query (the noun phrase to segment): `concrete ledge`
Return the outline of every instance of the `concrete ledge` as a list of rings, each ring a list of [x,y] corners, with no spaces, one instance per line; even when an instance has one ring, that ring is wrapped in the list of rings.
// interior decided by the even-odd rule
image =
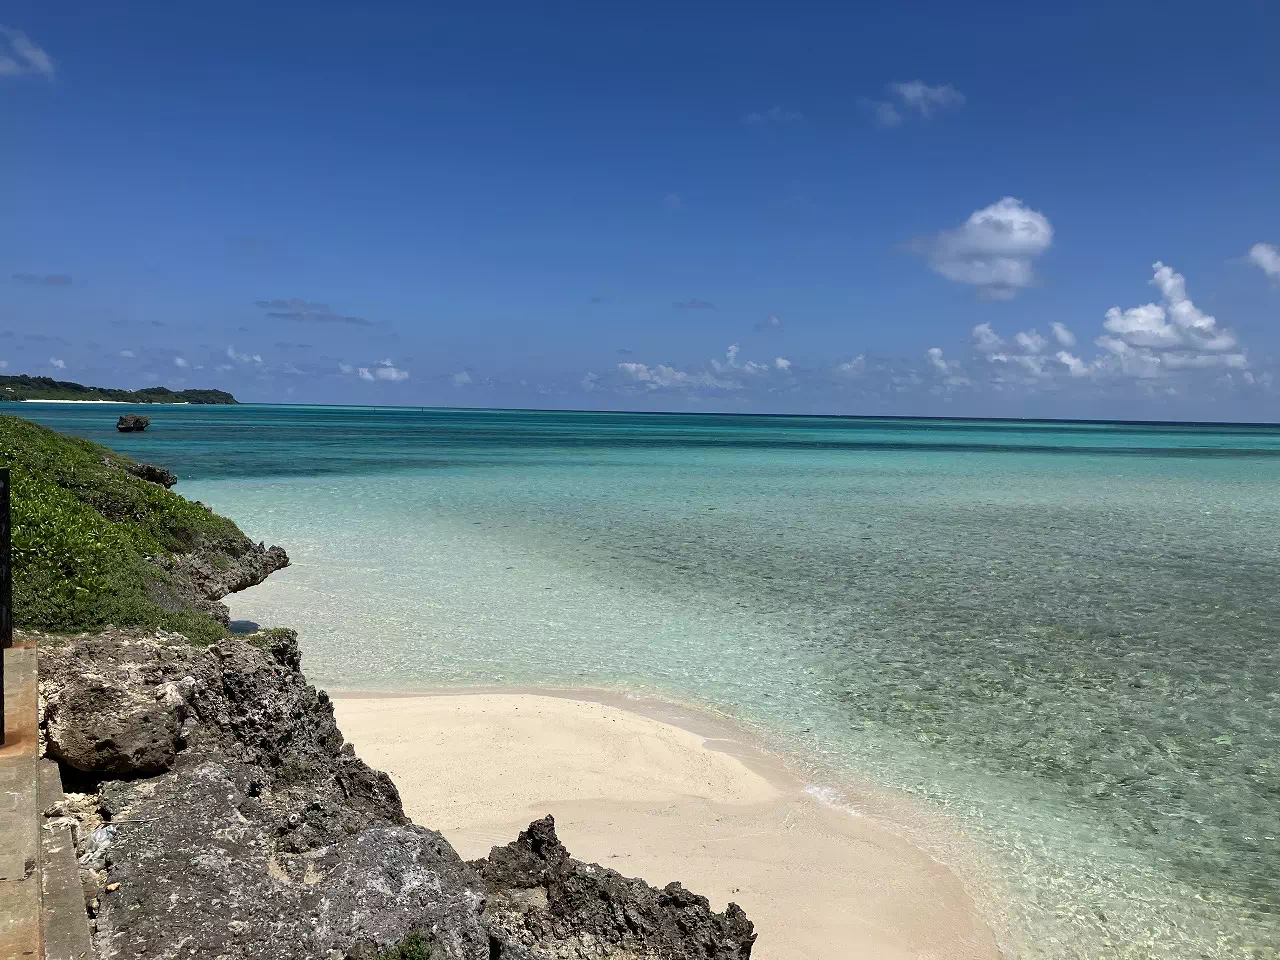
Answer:
[[[70,821],[59,817],[45,817],[44,813],[64,799],[59,769],[53,761],[39,759],[39,803],[41,812],[39,877],[40,883],[40,922],[44,960],[89,960],[93,955],[85,904]]]
[[[37,750],[36,649],[11,648],[3,651],[5,691],[5,745],[0,748],[0,960],[15,960],[38,957],[40,949],[38,852],[40,815],[37,785]]]

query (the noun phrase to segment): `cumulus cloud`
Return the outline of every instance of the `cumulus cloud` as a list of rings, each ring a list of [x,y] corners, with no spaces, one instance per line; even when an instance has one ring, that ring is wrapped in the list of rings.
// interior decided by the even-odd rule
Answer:
[[[1130,347],[1163,350],[1178,347],[1199,351],[1225,351],[1236,347],[1237,339],[1233,332],[1218,325],[1216,318],[1203,312],[1188,298],[1185,278],[1170,267],[1158,261],[1152,265],[1154,273],[1151,284],[1159,289],[1162,295],[1162,303],[1149,303],[1125,309],[1113,306],[1105,313],[1104,328],[1115,336],[1104,339],[1121,341]],[[1106,345],[1100,339],[1098,343],[1119,357],[1123,352]]]
[[[383,381],[396,382],[406,380],[410,377],[409,371],[396,367],[392,359],[388,358],[369,366],[358,366],[345,362],[338,362],[337,369],[341,375],[355,375],[360,379],[371,382],[376,381]]]
[[[409,371],[396,367],[393,361],[389,358],[380,362],[374,369],[374,375],[376,379],[386,381],[396,382],[407,380],[410,375]]]
[[[889,88],[901,101],[905,107],[916,110],[924,117],[930,117],[934,110],[940,108],[959,107],[965,103],[965,96],[949,84],[945,85],[930,86],[919,80],[889,84]]]
[[[455,387],[463,387],[472,383],[473,381],[469,372],[464,370],[452,374],[452,382]]]
[[[589,392],[594,391],[598,388],[599,376],[592,372],[587,372],[581,380],[581,386],[583,390]]]
[[[944,351],[938,347],[930,347],[927,352],[927,357],[930,364],[939,371],[944,373],[949,372],[950,367],[944,357]]]
[[[791,361],[783,357],[779,356],[775,358],[774,364],[777,370],[786,372],[790,371],[792,366]]]
[[[860,354],[847,361],[840,363],[837,367],[837,371],[842,374],[851,376],[859,374],[864,371],[866,364],[866,359],[864,354]]]
[[[1265,272],[1267,276],[1273,280],[1280,281],[1280,249],[1275,245],[1261,242],[1256,244],[1249,250],[1249,260]]]
[[[58,287],[68,286],[73,283],[73,278],[66,274],[52,274],[14,273],[11,278],[18,282],[31,285]]]
[[[1067,368],[1069,375],[1075,377],[1088,376],[1091,372],[1091,368],[1078,357],[1064,350],[1056,353],[1056,359]]]
[[[189,367],[189,362],[184,357],[178,356],[175,357],[173,362],[176,367],[184,369]]]
[[[675,301],[671,304],[674,309],[707,310],[713,310],[717,309],[714,303],[696,298],[689,298],[688,300],[680,301]]]
[[[919,246],[932,268],[947,279],[976,286],[984,295],[994,299],[1010,299],[1034,282],[1033,261],[1051,247],[1054,230],[1045,216],[1012,197],[1006,197],[989,206],[975,211],[960,227],[943,233]]]
[[[1074,346],[1076,342],[1074,334],[1061,322],[1053,321],[1050,326],[1053,336],[1059,345],[1066,347]]]
[[[0,25],[0,77],[9,77],[30,74],[38,74],[52,79],[56,72],[53,60],[44,50],[32,42],[23,32]]]
[[[128,349],[124,349],[119,351],[119,356],[123,358],[130,359],[135,358],[135,351]]]
[[[237,352],[233,346],[229,345],[226,350],[226,356],[231,360],[238,364],[262,366],[264,361],[260,354],[245,354]]]
[[[1047,340],[1034,330],[1018,332],[1015,336],[1015,343],[1024,350],[1027,354],[1037,354],[1041,352],[1047,344]]]
[[[50,357],[49,360],[50,365],[56,369],[60,370],[65,369],[66,365],[65,361],[59,358],[54,357]]]
[[[359,326],[369,326],[373,324],[368,319],[357,316],[342,315],[332,311],[328,304],[314,302],[297,298],[286,299],[256,300],[254,305],[266,311],[266,316],[273,319],[283,319],[301,322],[328,324],[341,324]]]
[[[761,128],[799,123],[803,120],[803,114],[797,111],[785,110],[779,105],[764,111],[754,111],[742,116],[742,125],[753,128]]]
[[[783,325],[781,319],[775,314],[770,314],[764,319],[757,322],[754,326],[756,330],[776,330],[781,329]]]
[[[975,341],[975,346],[980,352],[989,353],[997,351],[1004,347],[1004,341],[994,331],[990,323],[983,323],[975,326],[972,330],[972,335]]]

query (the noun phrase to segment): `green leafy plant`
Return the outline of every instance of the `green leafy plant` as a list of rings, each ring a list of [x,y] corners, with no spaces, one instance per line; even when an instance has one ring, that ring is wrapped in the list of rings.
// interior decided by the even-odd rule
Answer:
[[[100,445],[63,435],[20,418],[0,416],[0,465],[11,468],[14,623],[19,626],[59,632],[86,630],[106,625],[159,627],[183,633],[195,641],[212,641],[227,633],[216,620],[177,601],[170,576],[155,559],[197,549],[217,557],[220,546],[241,542],[242,535],[234,523],[157,485],[133,477],[123,469],[133,461]]]

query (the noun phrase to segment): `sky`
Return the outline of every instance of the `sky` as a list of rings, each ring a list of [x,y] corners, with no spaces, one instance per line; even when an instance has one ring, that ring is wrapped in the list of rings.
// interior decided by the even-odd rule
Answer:
[[[0,354],[4,370],[108,386],[219,387],[245,401],[893,415],[1280,420],[1280,5],[1264,0],[1224,3],[911,3],[875,11],[848,4],[288,4],[59,3],[8,1],[0,10]]]

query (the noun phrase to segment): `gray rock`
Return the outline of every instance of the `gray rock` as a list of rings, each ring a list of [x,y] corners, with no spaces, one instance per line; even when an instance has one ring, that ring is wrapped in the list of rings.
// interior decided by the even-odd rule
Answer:
[[[175,758],[189,690],[170,683],[163,688],[132,685],[126,682],[90,679],[83,683],[66,688],[47,702],[45,714],[48,756],[79,771],[118,776],[133,776],[159,773],[170,768]]]
[[[173,486],[178,482],[178,478],[167,468],[145,463],[130,463],[126,468],[129,473],[143,480],[161,485],[167,489]]]
[[[119,416],[117,423],[117,430],[121,432],[140,432],[145,430],[149,426],[151,421],[149,417],[141,415],[130,414]]]
[[[722,915],[712,911],[706,898],[693,894],[674,882],[659,890],[600,866],[574,860],[557,837],[552,816],[534,822],[511,844],[493,849],[488,858],[472,863],[484,879],[489,896],[483,916],[488,929],[505,945],[498,957],[571,960],[611,956],[662,957],[666,960],[747,960],[756,938],[752,923],[738,905],[731,903]]]

